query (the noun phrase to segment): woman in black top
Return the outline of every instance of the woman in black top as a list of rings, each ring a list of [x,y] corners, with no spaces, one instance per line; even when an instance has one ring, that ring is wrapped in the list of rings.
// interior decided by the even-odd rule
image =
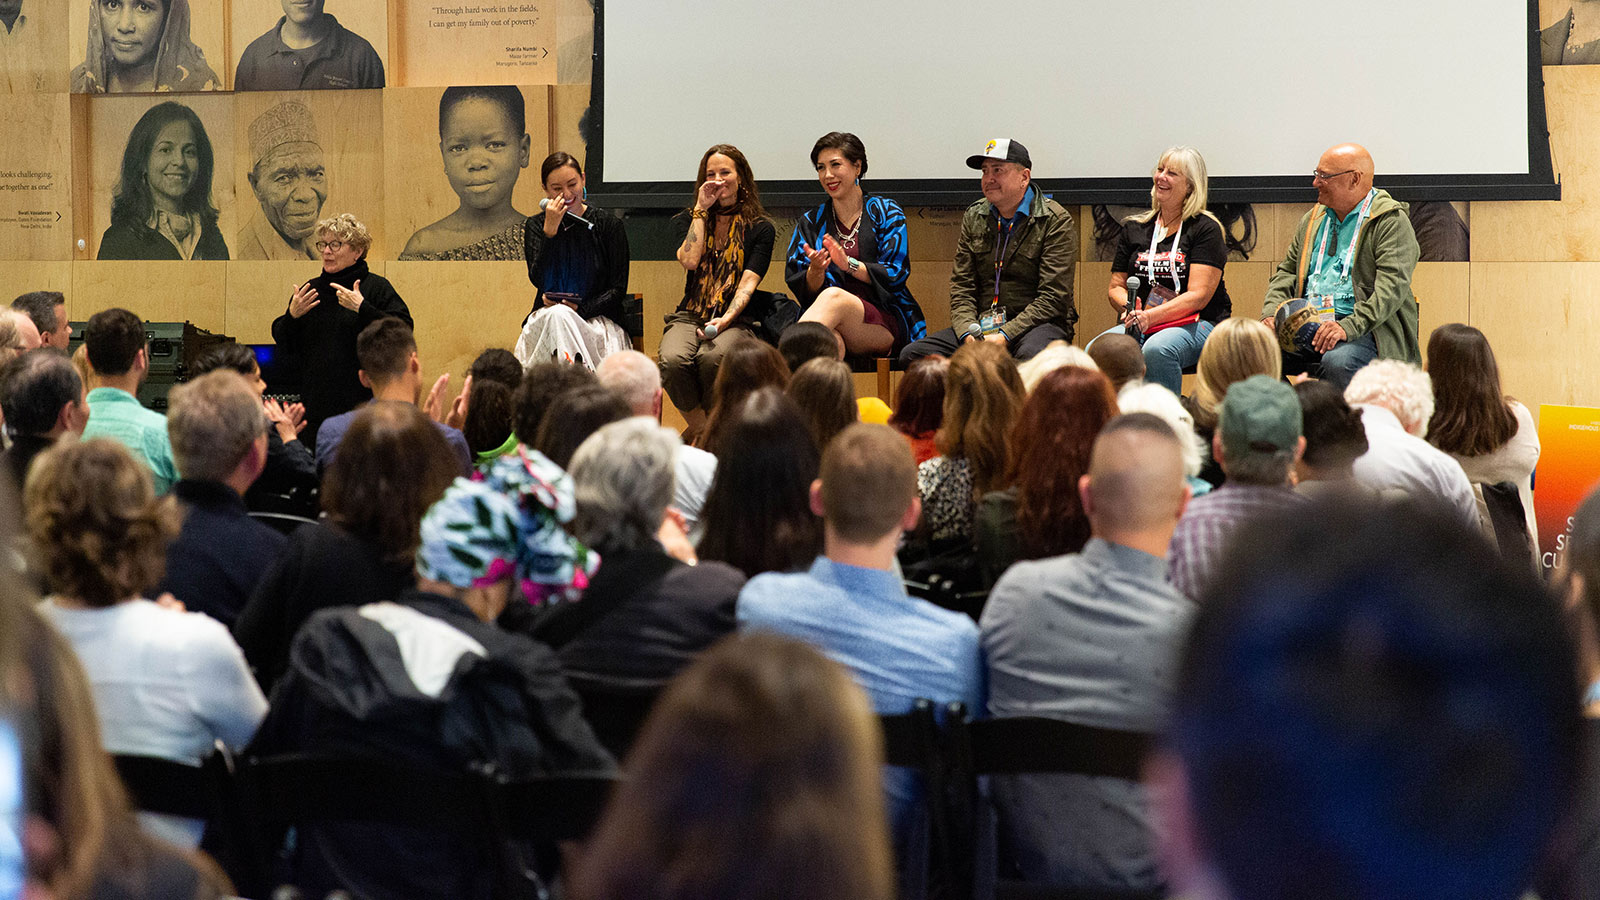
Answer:
[[[615,215],[587,204],[585,180],[579,160],[559,150],[543,160],[540,177],[547,193],[543,214],[529,219],[524,232],[525,254],[529,278],[537,290],[536,306],[525,319],[514,353],[524,366],[537,362],[559,361],[576,362],[594,369],[607,354],[632,348],[631,342],[621,325],[629,272],[629,248],[623,224]]]
[[[212,200],[214,152],[203,123],[191,108],[168,100],[151,107],[136,123],[126,144],[110,212],[111,223],[101,237],[97,259],[132,260],[227,260],[230,254],[217,224],[218,212]]]
[[[1104,333],[1129,333],[1141,342],[1146,363],[1146,379],[1181,395],[1183,368],[1196,364],[1211,329],[1231,315],[1231,304],[1222,277],[1228,253],[1221,224],[1207,209],[1207,178],[1204,160],[1192,147],[1178,146],[1164,151],[1153,173],[1152,208],[1123,222],[1107,296],[1122,323]],[[1141,279],[1133,308],[1129,307],[1128,284],[1131,275]]]
[[[705,426],[707,407],[721,356],[737,342],[756,339],[750,317],[742,317],[770,263],[776,231],[763,210],[750,166],[743,154],[733,145],[719,144],[708,149],[700,163],[693,206],[676,220],[686,232],[676,256],[686,271],[685,296],[668,320],[659,351],[663,387],[688,424],[684,437],[691,442]]]
[[[298,373],[306,424],[302,437],[314,451],[317,430],[324,419],[347,412],[372,398],[371,390],[360,383],[355,341],[363,328],[384,317],[393,315],[412,327],[413,321],[405,302],[386,279],[370,271],[365,258],[372,242],[367,227],[347,213],[318,222],[316,245],[322,261],[322,273],[294,289],[287,310],[273,322],[272,333],[279,350],[291,359],[287,367]]]

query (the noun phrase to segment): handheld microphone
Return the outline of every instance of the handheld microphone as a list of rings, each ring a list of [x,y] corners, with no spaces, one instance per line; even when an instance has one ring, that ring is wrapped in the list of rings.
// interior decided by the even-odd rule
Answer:
[[[1136,275],[1131,275],[1127,278],[1126,286],[1128,301],[1127,313],[1136,310],[1137,294],[1142,285],[1142,279]],[[1142,342],[1142,332],[1134,325],[1125,325],[1125,332],[1136,340]]]
[[[565,211],[564,215],[568,216],[584,224],[592,229],[595,225],[588,220],[569,211]],[[539,202],[539,210],[546,211],[548,206],[551,202],[551,198],[542,198]]]
[[[702,329],[705,339],[709,340],[715,338],[718,333],[718,329],[716,325],[709,323],[702,327]]]
[[[963,335],[963,340],[967,337],[982,338],[982,329],[980,323],[974,322],[968,326]]]

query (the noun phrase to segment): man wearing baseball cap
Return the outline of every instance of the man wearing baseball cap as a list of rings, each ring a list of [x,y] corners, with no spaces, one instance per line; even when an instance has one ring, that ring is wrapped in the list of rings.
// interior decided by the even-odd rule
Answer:
[[[1168,555],[1172,582],[1180,592],[1198,603],[1232,534],[1252,520],[1308,502],[1291,488],[1290,472],[1305,448],[1301,407],[1292,387],[1267,375],[1256,375],[1232,385],[1225,395],[1213,439],[1213,456],[1219,460],[1228,479],[1220,488],[1191,502],[1176,525]]]
[[[1023,144],[1005,137],[989,140],[981,152],[966,159],[967,166],[981,171],[983,198],[966,209],[950,284],[951,326],[905,346],[899,357],[903,364],[934,353],[950,355],[964,342],[979,340],[1001,341],[1018,360],[1030,358],[1055,339],[1071,341],[1077,316],[1073,300],[1073,280],[1077,251],[1077,230],[1072,215],[1031,183],[1031,158]]]

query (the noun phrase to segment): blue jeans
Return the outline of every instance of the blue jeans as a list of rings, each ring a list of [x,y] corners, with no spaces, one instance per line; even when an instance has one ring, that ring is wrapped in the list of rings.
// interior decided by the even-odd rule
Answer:
[[[1354,374],[1360,369],[1378,357],[1374,336],[1370,333],[1352,341],[1340,342],[1319,357],[1314,353],[1301,352],[1284,354],[1283,361],[1284,374],[1291,375],[1304,372],[1332,383],[1341,390],[1347,387]]]
[[[1158,384],[1181,396],[1183,369],[1198,362],[1204,343],[1214,327],[1214,323],[1202,320],[1186,325],[1169,327],[1147,337],[1142,346],[1146,367],[1145,382]],[[1125,333],[1124,326],[1117,325],[1096,336]]]

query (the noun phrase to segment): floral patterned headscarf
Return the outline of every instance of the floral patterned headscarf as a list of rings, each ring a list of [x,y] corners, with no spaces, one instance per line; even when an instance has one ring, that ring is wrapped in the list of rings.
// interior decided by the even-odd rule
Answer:
[[[423,577],[465,588],[489,585],[514,575],[525,599],[536,607],[576,599],[599,564],[600,557],[564,530],[576,512],[571,477],[539,452],[524,448],[486,465],[473,479],[457,478],[442,498],[431,507],[421,523],[421,544],[417,556],[417,571]]]

